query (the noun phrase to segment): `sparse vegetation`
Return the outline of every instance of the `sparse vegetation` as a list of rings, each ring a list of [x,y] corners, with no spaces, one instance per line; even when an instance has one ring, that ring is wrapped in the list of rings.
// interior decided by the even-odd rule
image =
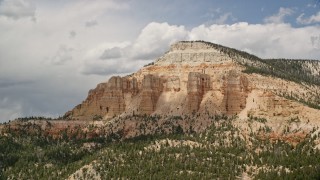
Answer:
[[[145,65],[144,66],[144,67],[148,67],[149,66],[154,65],[154,62],[150,62],[152,63],[149,63]]]
[[[93,118],[93,120],[102,120],[104,118],[100,115],[94,115]]]
[[[262,59],[256,56],[243,51],[204,41],[199,41],[217,49],[230,57],[234,61],[243,65],[246,69],[242,72],[250,74],[253,73],[260,74],[266,76],[270,76],[290,81],[309,87],[315,86],[320,86],[320,78],[319,74],[320,68],[319,69],[320,62],[316,60],[292,59]],[[283,95],[285,98],[299,102],[304,104],[312,108],[320,109],[320,97],[319,92],[314,92],[313,99],[306,99],[302,97],[295,97],[291,95]]]
[[[73,141],[67,138],[63,138],[54,140],[44,136],[35,135],[21,136],[9,133],[5,136],[0,136],[1,179],[47,179],[49,175],[51,179],[64,179],[83,167],[80,172],[82,176],[76,173],[75,177],[83,177],[92,178],[98,175],[103,179],[115,179],[119,178],[128,179],[183,179],[187,178],[192,179],[235,179],[247,176],[257,179],[276,179],[280,177],[286,179],[320,179],[320,164],[320,151],[314,148],[312,143],[316,137],[307,136],[305,140],[294,146],[282,140],[274,141],[262,139],[253,131],[249,140],[252,145],[248,147],[248,142],[242,136],[242,131],[231,124],[236,117],[230,118],[223,115],[209,116],[213,123],[207,130],[198,134],[188,133],[174,123],[170,124],[176,128],[174,134],[143,135],[132,139],[122,140],[119,136],[117,141],[110,141],[110,138],[90,139]],[[138,116],[130,117],[149,122],[158,121],[161,116]],[[268,122],[265,118],[249,117],[253,121],[264,123]],[[175,120],[195,118],[191,116],[166,117]],[[264,133],[269,133],[272,131],[269,127]],[[95,144],[89,149],[88,144]],[[115,132],[115,136],[122,135]],[[296,122],[296,118],[291,121]]]
[[[258,117],[249,116],[249,120],[250,122],[254,121],[262,123],[266,123],[267,121],[267,119]]]

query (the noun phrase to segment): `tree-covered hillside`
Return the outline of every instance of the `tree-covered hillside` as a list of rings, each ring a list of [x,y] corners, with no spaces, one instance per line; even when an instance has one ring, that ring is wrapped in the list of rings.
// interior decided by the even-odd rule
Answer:
[[[263,59],[249,53],[232,48],[227,47],[209,42],[201,41],[194,41],[197,42],[202,42],[214,48],[227,55],[235,61],[245,66],[246,70],[243,72],[250,73],[256,73],[264,75],[272,76],[299,83],[305,83],[309,84],[320,85],[320,60],[313,60],[291,59]]]
[[[230,118],[224,117],[220,119],[214,119],[212,126],[202,133],[198,134],[176,131],[175,134],[150,136],[142,136],[131,139],[116,141],[106,138],[100,138],[80,140],[74,140],[66,138],[52,139],[48,136],[19,134],[7,132],[0,137],[0,153],[1,179],[64,179],[71,176],[76,179],[92,179],[96,178],[107,179],[205,179],[232,179],[250,177],[257,179],[320,179],[320,151],[314,147],[313,143],[318,134],[313,136],[309,135],[302,141],[295,145],[280,140],[274,141],[266,139],[261,135],[271,133],[270,127],[264,126],[256,132],[252,131],[249,138],[243,136],[243,132],[232,124],[236,117]],[[249,118],[250,123],[258,123],[262,125],[268,120],[259,118]]]

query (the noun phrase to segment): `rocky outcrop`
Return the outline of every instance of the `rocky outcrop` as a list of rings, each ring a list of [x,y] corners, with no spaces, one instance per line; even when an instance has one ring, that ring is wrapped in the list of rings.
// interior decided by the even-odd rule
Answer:
[[[313,102],[318,102],[319,86],[308,86],[287,81],[283,79],[254,74],[246,74],[242,72],[249,66],[260,67],[258,64],[269,65],[260,59],[244,52],[237,51],[233,49],[210,43],[200,42],[179,42],[172,45],[169,51],[153,63],[142,68],[137,72],[125,77],[112,77],[108,82],[99,84],[95,89],[89,91],[88,98],[65,115],[71,119],[82,120],[103,119],[107,120],[116,116],[163,114],[175,116],[198,114],[217,114],[238,115],[242,118],[247,118],[249,114],[254,114],[258,116],[271,117],[280,116],[286,118],[290,118],[302,113],[300,109],[302,105],[294,105],[295,111],[288,111],[288,109],[293,107],[291,100],[285,100],[278,96],[287,96],[288,88],[296,94],[294,97],[299,100],[303,97],[306,102],[314,98]],[[319,74],[318,62],[300,61],[304,69],[314,75]],[[305,114],[309,119],[315,119],[315,117],[309,117],[311,115]],[[269,97],[270,93],[274,94]]]
[[[163,90],[163,84],[162,79],[154,75],[148,74],[149,75],[145,75],[143,80],[142,83],[142,88],[141,97],[142,97],[140,102],[139,109],[140,114],[150,114],[154,112],[156,108],[157,102],[160,95]]]
[[[180,78],[177,76],[169,76],[171,77],[167,77],[166,80],[164,90],[166,91],[170,91],[179,92],[180,90]]]
[[[96,116],[102,117],[106,119],[122,114],[151,114],[157,111],[157,113],[170,113],[174,114],[185,113],[192,113],[200,111],[203,101],[204,106],[208,106],[214,101],[207,98],[203,100],[206,93],[213,91],[212,84],[215,90],[222,86],[221,76],[233,69],[232,60],[221,51],[206,43],[200,42],[179,42],[172,45],[170,51],[154,63],[141,69],[141,70],[129,77],[112,77],[108,82],[98,85],[96,89],[90,91],[87,99],[66,115],[75,119],[91,119]],[[209,112],[226,112],[230,114],[238,113],[241,108],[235,108],[235,106],[244,106],[245,99],[239,91],[243,89],[243,85],[245,80],[241,77],[241,82],[239,87],[232,84],[232,79],[225,87],[229,90],[221,89],[222,93],[226,93],[225,104],[220,107],[217,106],[201,108],[204,109],[213,109]],[[169,102],[173,105],[157,108],[157,106],[163,106],[165,102]],[[161,95],[162,98],[159,105],[158,102]],[[173,98],[180,102],[172,102]]]
[[[203,96],[206,92],[210,90],[210,76],[206,74],[202,74],[197,72],[190,72],[188,76],[187,88],[188,96],[188,108],[189,112],[196,112],[199,110],[200,104],[202,100]]]
[[[226,113],[226,114],[230,115],[239,114],[246,106],[246,101],[248,94],[249,89],[248,86],[248,79],[244,76],[234,71],[230,71],[227,77],[226,77],[223,89],[224,89],[224,93],[223,106]]]
[[[169,52],[168,52],[163,56],[158,59],[155,63],[155,65],[165,65],[174,64],[195,65],[199,65],[203,63],[210,64],[216,64],[224,62],[228,62],[232,61],[232,59],[213,47],[209,44],[202,42],[179,42],[172,45]]]
[[[66,113],[66,117],[71,117],[74,119],[100,119],[104,117],[109,118],[120,114],[125,111],[126,107],[124,95],[127,94],[136,95],[138,92],[138,84],[136,78],[132,78],[115,76],[110,78],[110,80],[106,83],[102,83],[98,85],[95,89],[89,91],[87,99],[81,104],[75,107],[73,110]]]
[[[260,95],[258,105],[259,113],[270,117],[275,116],[288,117],[292,114],[296,115],[299,114],[299,111],[294,112],[295,106],[289,102],[289,100],[279,97],[274,94],[270,92],[265,92]]]
[[[108,81],[107,88],[106,88],[102,97],[98,102],[100,111],[99,115],[105,115],[111,117],[115,115],[117,115],[121,113],[125,110],[124,93],[125,88],[124,90],[123,83],[126,81],[121,78],[122,77],[116,76],[118,77],[113,77]]]

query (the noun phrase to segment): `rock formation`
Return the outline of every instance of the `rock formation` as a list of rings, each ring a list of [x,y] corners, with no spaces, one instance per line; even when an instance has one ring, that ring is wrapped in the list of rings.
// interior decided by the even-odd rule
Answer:
[[[190,72],[188,76],[187,88],[188,94],[188,98],[187,96],[188,101],[187,101],[189,112],[193,112],[194,113],[198,111],[200,107],[200,104],[202,101],[203,96],[206,92],[210,90],[210,76],[205,74],[203,74],[196,72]]]
[[[241,112],[246,106],[246,102],[248,91],[249,93],[248,84],[248,80],[245,76],[241,75],[240,75],[234,71],[230,71],[224,83],[224,98],[223,105],[225,109],[226,114],[231,115],[237,114]]]
[[[215,64],[223,62],[231,61],[231,59],[224,54],[219,51],[219,50],[214,48],[208,44],[207,43],[199,42],[179,42],[172,45],[169,52],[168,52],[163,56],[156,61],[155,64],[158,65],[180,64],[184,64],[185,65],[190,64],[195,65],[199,65],[203,63],[210,64]]]
[[[132,78],[115,76],[110,78],[108,82],[99,84],[95,89],[89,91],[87,99],[81,104],[77,106],[71,111],[67,112],[66,115],[72,117],[76,117],[76,119],[98,118],[102,118],[104,117],[109,118],[123,113],[126,109],[125,95],[136,95],[138,92],[138,86],[136,78]]]
[[[163,90],[167,91],[171,91],[178,92],[180,91],[180,78],[177,76],[170,76],[172,77],[168,77],[166,78],[165,89]]]
[[[296,83],[288,80],[255,74],[247,74],[243,72],[248,66],[268,68],[270,66],[260,59],[252,55],[236,50],[206,42],[197,41],[195,42],[179,42],[172,45],[169,51],[153,63],[146,66],[129,76],[123,77],[111,77],[108,82],[99,84],[95,89],[89,91],[87,99],[70,111],[66,113],[66,117],[77,120],[90,120],[97,118],[108,120],[116,116],[153,114],[178,115],[184,114],[189,115],[200,113],[238,115],[242,118],[246,118],[250,115],[268,117],[272,118],[278,116],[289,118],[299,115],[305,118],[312,119],[316,118],[301,111],[305,105],[297,103],[293,103],[294,98],[301,101],[302,98],[316,102],[319,93],[319,87]],[[313,81],[320,72],[320,63],[311,61],[296,61],[304,68],[303,72],[310,72],[308,75]],[[286,99],[288,90],[295,92],[290,94],[291,100]],[[293,107],[295,107],[294,111],[287,110]],[[270,73],[274,69],[269,69]]]
[[[139,111],[141,114],[151,114],[155,111],[158,99],[160,95],[163,90],[163,84],[162,79],[156,76],[149,74],[147,75],[145,75],[142,82],[141,99],[139,107],[140,108]]]

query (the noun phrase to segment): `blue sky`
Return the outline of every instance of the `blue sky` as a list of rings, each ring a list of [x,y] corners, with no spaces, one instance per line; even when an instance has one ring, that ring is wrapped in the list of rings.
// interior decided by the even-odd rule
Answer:
[[[301,26],[295,22],[295,16],[305,13],[306,16],[310,16],[318,12],[319,8],[317,5],[316,1],[286,0],[280,0],[276,1],[274,0],[268,1],[246,0],[240,1],[232,0],[226,1],[218,0],[202,1],[188,0],[172,1],[168,0],[160,1],[149,1],[145,0],[140,3],[136,3],[136,1],[131,1],[130,5],[134,7],[130,13],[132,13],[134,18],[141,19],[148,21],[157,21],[161,22],[164,21],[173,24],[181,24],[191,28],[195,26],[200,25],[206,22],[209,23],[230,12],[234,18],[228,18],[224,23],[244,22],[253,23],[264,23],[264,18],[278,13],[281,7],[288,8],[293,10],[292,16],[285,19],[294,26]],[[146,9],[152,9],[152,11],[146,11]]]
[[[107,81],[110,76],[130,74],[144,65],[156,59],[169,49],[170,44],[180,40],[203,40],[217,43],[249,52],[264,58],[287,58],[320,59],[320,3],[315,0],[270,0],[266,1],[248,0],[160,0],[69,0],[0,0],[0,123],[17,117],[32,116],[59,116],[86,98],[87,92],[101,82]]]

